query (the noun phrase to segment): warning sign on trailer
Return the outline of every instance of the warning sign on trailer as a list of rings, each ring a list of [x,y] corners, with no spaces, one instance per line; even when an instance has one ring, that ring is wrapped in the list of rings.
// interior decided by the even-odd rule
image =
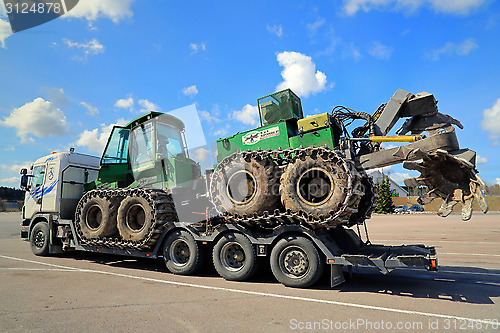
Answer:
[[[242,137],[242,141],[243,145],[252,145],[257,143],[262,140],[263,140],[280,135],[279,127],[275,126],[277,127],[270,128],[260,131],[253,131],[246,134]]]

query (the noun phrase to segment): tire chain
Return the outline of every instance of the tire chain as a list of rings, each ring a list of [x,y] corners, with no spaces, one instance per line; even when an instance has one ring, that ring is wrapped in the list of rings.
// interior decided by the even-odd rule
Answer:
[[[364,173],[360,174],[357,170],[353,162],[343,158],[340,153],[325,147],[311,147],[305,148],[301,147],[296,149],[261,150],[237,152],[223,159],[214,172],[210,186],[210,195],[217,211],[229,222],[233,222],[243,224],[251,227],[258,226],[264,228],[274,228],[284,224],[301,224],[315,229],[324,228],[332,228],[342,225],[352,226],[357,223],[363,223],[364,221],[349,222],[350,216],[358,212],[357,207],[364,193],[363,185],[361,184],[362,174],[369,179]],[[254,159],[257,161],[267,161],[271,160],[278,165],[287,165],[293,162],[297,158],[302,158],[313,155],[319,155],[325,160],[337,164],[342,167],[348,178],[348,187],[344,190],[347,195],[340,210],[329,212],[319,219],[309,215],[304,212],[293,212],[283,209],[276,209],[272,212],[266,211],[249,215],[234,215],[225,211],[221,205],[222,202],[216,189],[215,180],[222,176],[221,172],[228,164],[237,159],[243,158],[247,161]],[[367,213],[367,218],[371,216],[372,207]]]
[[[94,246],[102,246],[122,249],[129,248],[139,250],[144,250],[149,249],[154,246],[164,227],[167,223],[178,220],[172,196],[163,190],[153,189],[129,188],[124,188],[120,189],[97,189],[87,192],[80,200],[77,206],[75,216],[75,227],[78,235],[83,245]],[[104,198],[112,202],[120,200],[130,196],[138,196],[147,200],[153,212],[153,221],[148,235],[141,241],[124,240],[119,238],[107,237],[102,237],[89,239],[85,237],[81,231],[80,220],[82,210],[85,203],[89,200],[95,197]]]

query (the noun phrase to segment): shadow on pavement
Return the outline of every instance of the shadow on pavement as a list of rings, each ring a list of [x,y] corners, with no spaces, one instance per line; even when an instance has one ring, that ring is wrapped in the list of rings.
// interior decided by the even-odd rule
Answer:
[[[325,267],[325,271],[321,279],[311,289],[330,291],[334,293],[338,292],[343,293],[358,292],[392,295],[396,297],[405,297],[425,299],[435,299],[450,302],[458,302],[474,304],[494,304],[492,297],[500,297],[500,270],[483,269],[475,267],[454,267],[440,266],[440,272],[435,273],[422,270],[396,270],[386,275],[367,269],[353,273],[351,277],[345,272],[346,282],[333,288],[330,287],[329,267]],[[92,262],[107,266],[154,272],[163,272],[170,275],[162,259],[126,258],[116,255],[80,252],[75,252],[60,255],[58,256],[78,260]],[[261,260],[259,272],[247,283],[278,283],[273,276],[267,261]],[[201,277],[219,277],[212,264],[211,260],[207,260],[207,264],[195,275]],[[452,272],[466,272],[470,274]]]

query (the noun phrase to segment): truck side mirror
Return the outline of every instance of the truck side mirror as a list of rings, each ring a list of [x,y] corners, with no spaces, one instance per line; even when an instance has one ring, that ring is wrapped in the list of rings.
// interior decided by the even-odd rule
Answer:
[[[28,178],[29,178],[27,174],[27,170],[26,168],[22,168],[20,172],[21,176],[20,187],[25,190],[28,190]]]
[[[23,189],[27,190],[28,184],[28,176],[25,174],[24,173],[21,177],[20,187]]]

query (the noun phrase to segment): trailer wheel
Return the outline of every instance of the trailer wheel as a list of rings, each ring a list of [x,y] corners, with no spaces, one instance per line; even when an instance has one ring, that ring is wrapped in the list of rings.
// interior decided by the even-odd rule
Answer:
[[[94,197],[84,203],[79,222],[81,231],[85,237],[90,239],[95,238],[113,236],[117,231],[116,218],[118,203],[104,198]]]
[[[163,249],[164,260],[169,271],[174,274],[189,275],[199,270],[203,262],[198,244],[190,233],[184,230],[177,230],[170,234],[165,241]]]
[[[149,203],[145,198],[133,196],[124,199],[121,203],[118,209],[117,227],[120,235],[124,240],[141,241],[147,236],[154,221],[154,214]]]
[[[312,242],[304,237],[296,236],[289,236],[279,241],[274,247],[271,252],[270,260],[271,268],[273,274],[277,280],[286,286],[290,287],[305,288],[311,286],[321,277],[324,268],[324,264],[316,248]]]
[[[258,267],[257,262],[257,258],[254,247],[246,236],[235,232],[229,232],[222,237],[213,248],[213,262],[216,270],[220,276],[227,280],[238,281],[243,281],[248,279],[256,273]]]
[[[265,159],[261,160],[254,158],[246,159],[242,157],[237,157],[229,156],[233,159],[228,163],[220,163],[216,170],[214,179],[212,179],[211,192],[212,201],[220,213],[228,212],[232,214],[244,215],[248,215],[265,211],[273,211],[279,204],[279,191],[280,171],[273,161]]]
[[[49,253],[49,226],[47,222],[38,222],[34,227],[31,232],[30,239],[31,248],[33,253],[38,256],[47,256]]]

